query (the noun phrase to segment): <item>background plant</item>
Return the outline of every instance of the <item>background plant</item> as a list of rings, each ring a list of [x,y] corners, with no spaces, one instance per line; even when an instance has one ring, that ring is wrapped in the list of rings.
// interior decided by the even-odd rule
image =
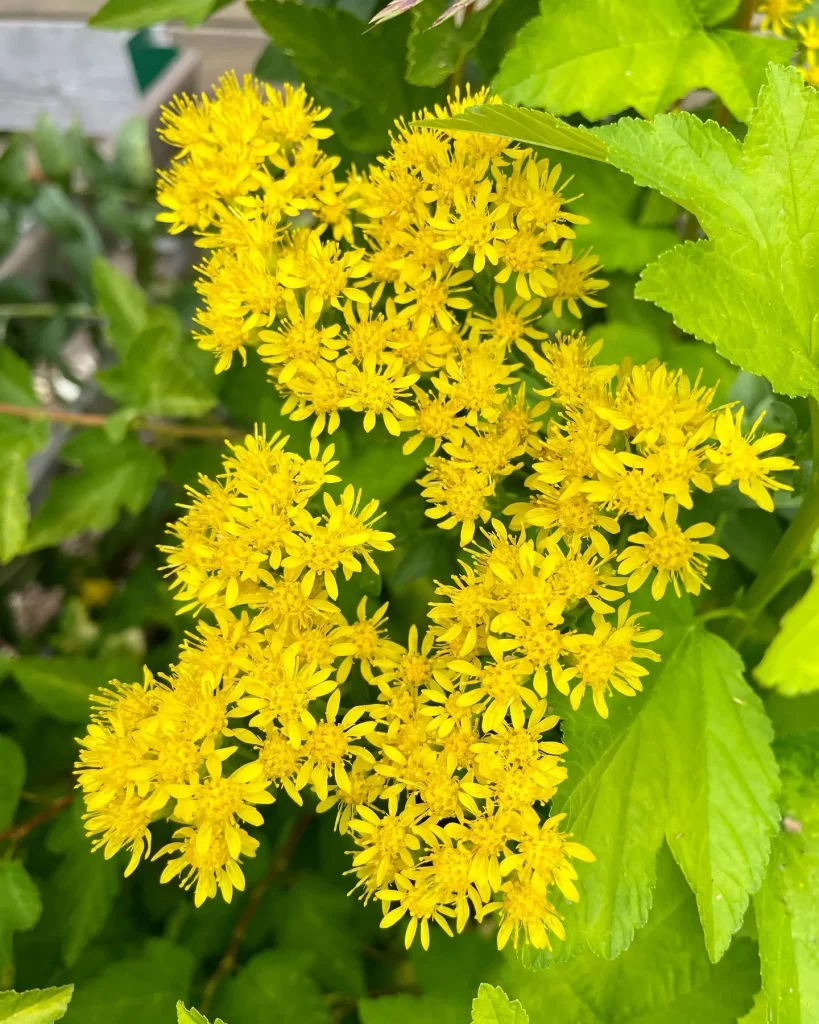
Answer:
[[[119,867],[107,874],[65,815],[74,737],[86,716],[85,694],[113,674],[134,675],[146,638],[149,662],[159,671],[172,659],[184,625],[164,599],[153,552],[182,483],[218,468],[218,446],[174,436],[189,411],[149,405],[145,384],[113,398],[128,411],[91,436],[106,458],[73,455],[62,485],[81,478],[52,508],[69,510],[93,481],[96,496],[82,517],[66,516],[66,538],[104,506],[113,529],[83,552],[42,547],[14,563],[15,593],[26,579],[64,587],[73,600],[34,637],[24,637],[8,618],[3,633],[23,654],[16,677],[20,684],[31,656],[25,693],[7,682],[4,727],[24,749],[29,772],[25,798],[18,812],[5,873],[18,988],[75,981],[74,1019],[141,1019],[147,1005],[169,1018],[193,969],[192,999],[200,1004],[208,978],[225,979],[223,1018],[233,1024],[292,1006],[319,1015],[348,1013],[358,996],[360,1019],[466,1019],[479,981],[500,981],[536,1021],[559,1011],[582,1020],[627,1020],[646,1014],[732,1020],[747,1012],[760,983],[755,950],[761,953],[765,995],[755,1012],[777,1020],[812,1020],[815,996],[814,948],[800,937],[810,928],[814,843],[815,714],[810,665],[803,652],[816,607],[811,578],[810,438],[812,259],[808,233],[802,243],[806,272],[769,285],[763,311],[732,337],[719,315],[721,297],[698,304],[723,277],[704,273],[687,293],[673,286],[698,263],[660,262],[639,286],[672,315],[634,297],[635,276],[680,237],[698,238],[701,224],[727,269],[755,256],[731,211],[769,194],[773,211],[785,208],[772,167],[743,185],[732,180],[716,148],[702,174],[669,181],[629,151],[682,145],[660,118],[656,136],[627,121],[604,137],[609,163],[560,156],[592,223],[578,229],[578,244],[595,246],[610,280],[606,310],[585,319],[591,340],[604,335],[611,359],[663,357],[743,403],[752,422],[764,408],[767,428],[788,434],[786,451],[802,464],[793,495],[779,495],[775,517],[754,510],[740,497],[699,506],[733,557],[719,565],[704,611],[721,613],[693,629],[669,610],[667,655],[639,705],[624,699],[606,723],[580,716],[573,749],[585,752],[581,771],[604,796],[592,804],[589,789],[561,787],[577,839],[595,848],[597,862],[584,867],[583,900],[567,910],[567,928],[583,939],[545,973],[496,960],[483,936],[471,931],[426,957],[374,942],[377,920],[358,910],[333,883],[345,863],[327,830],[312,823],[295,847],[281,800],[264,832],[281,856],[262,844],[247,896],[223,912],[186,916],[187,900],[146,880],[119,890]],[[508,1],[495,6],[462,74],[477,84],[493,75],[509,49],[498,83],[505,96],[567,116],[575,124],[632,109],[647,117],[681,100],[741,138],[769,58],[787,61],[796,51],[809,7],[792,15],[783,41],[742,35],[752,13],[748,5],[664,5],[636,17],[630,4],[596,34],[603,8],[551,3],[543,15]],[[348,11],[286,3],[252,5],[270,10],[268,28],[298,71],[270,74],[303,81],[332,107],[339,156],[359,163],[386,146],[386,129],[394,117],[441,98],[460,60],[447,62],[438,86],[405,83],[401,73],[425,4],[361,38],[362,22]],[[757,779],[756,793],[774,793],[775,777],[767,754],[770,727],[759,714],[750,748],[732,731],[750,693],[738,659],[713,646],[719,633],[741,644],[742,662],[783,695],[762,691],[782,777],[779,829],[772,810],[743,820],[755,835],[773,834],[773,855],[766,870],[760,845],[737,891],[706,887],[711,865],[690,860],[679,836],[704,823],[707,850],[735,858],[718,828],[721,786]],[[213,397],[204,427],[281,426],[280,412],[258,361],[214,378],[205,359],[200,378]],[[392,525],[414,490],[417,465],[400,480],[400,463],[346,424],[335,439],[347,477],[383,501]],[[382,565],[382,579],[402,597],[406,625],[422,611],[431,591],[427,578],[455,554],[447,534],[430,525],[412,551],[398,551]],[[142,315],[165,296],[159,287],[142,303],[114,273],[99,270],[97,304],[107,306],[111,334],[155,325]],[[794,128],[804,113],[787,86],[776,84],[757,135],[783,132],[792,166],[807,151]],[[137,448],[162,470],[122,490],[143,513],[121,517],[122,498],[100,505],[114,467],[135,465]],[[15,452],[15,514],[20,522],[26,455],[44,436],[42,424],[27,426],[18,418],[3,420]],[[567,144],[563,127],[536,114],[499,132],[532,143]],[[542,36],[545,23],[589,48],[551,62]],[[703,926],[714,958],[731,933],[742,901],[764,873],[749,916],[723,956],[712,964],[703,942]],[[624,76],[596,49],[616,31],[635,62]],[[331,32],[351,58],[344,74],[314,47]],[[659,92],[651,73],[657,53],[675,73],[673,96]],[[2,378],[18,385],[7,402],[35,407],[18,364]],[[115,594],[96,608],[87,581],[114,580]],[[812,187],[798,201],[791,240],[810,219]],[[737,773],[706,742],[728,732]],[[726,292],[743,296],[732,322],[759,297],[732,278]],[[98,662],[121,650],[125,631],[132,660],[121,670]],[[781,261],[794,247],[764,233],[756,235]],[[652,984],[670,961],[679,966],[670,989]],[[517,39],[500,31],[510,13],[527,26]],[[515,68],[539,67],[544,74],[524,85],[515,78]],[[678,747],[679,723],[703,723],[707,724]],[[621,855],[632,871],[615,876],[600,867]],[[186,359],[193,354],[186,324],[176,336]],[[706,752],[704,760],[666,757],[682,748]],[[423,35],[425,44],[453,38],[437,28]],[[654,858],[664,834],[688,882],[664,849]],[[19,756],[10,752],[8,778],[19,777]],[[28,877],[41,891],[45,912],[35,926],[39,904]],[[146,418],[172,431],[140,432]],[[299,908],[321,908],[314,928]],[[716,98],[682,93],[703,86],[713,88]],[[550,316],[538,327],[572,329]],[[709,198],[702,185],[717,178],[721,185]],[[810,49],[802,46],[797,59],[809,69]],[[621,953],[608,963],[589,951]],[[708,342],[743,369],[738,374]],[[731,184],[731,207],[718,202]],[[47,609],[39,593],[28,608]],[[141,341],[170,335],[148,330]],[[639,185],[614,169],[634,171]],[[520,56],[526,45],[543,58]],[[463,35],[454,53],[473,44]]]

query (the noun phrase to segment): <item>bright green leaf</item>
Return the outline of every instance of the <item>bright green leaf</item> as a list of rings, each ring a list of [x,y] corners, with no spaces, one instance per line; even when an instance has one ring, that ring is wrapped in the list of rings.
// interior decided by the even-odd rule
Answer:
[[[0,453],[0,563],[7,563],[18,554],[24,546],[30,517],[28,499],[27,444],[8,440]]]
[[[187,1009],[180,1000],[177,1004],[177,1024],[211,1024],[206,1017],[194,1008]],[[216,1019],[213,1024],[224,1024],[222,1020]]]
[[[452,118],[428,119],[423,122],[426,126],[455,130],[481,133],[515,140],[531,145],[539,146],[599,161],[607,161],[607,147],[584,128],[572,126],[549,113],[503,105],[472,106],[467,111]]]
[[[753,674],[763,686],[770,687],[787,696],[794,696],[819,690],[819,662],[814,645],[819,627],[819,575],[815,575],[809,590],[783,616],[779,632]]]
[[[39,163],[46,178],[65,187],[69,184],[72,168],[71,154],[61,131],[47,112],[41,112],[36,119],[33,132],[33,140]]]
[[[31,990],[19,993],[10,991],[0,992],[0,1024],[52,1024],[63,1017],[68,1007],[74,988],[73,984],[67,986]]]
[[[472,1024],[529,1024],[529,1016],[519,1001],[512,1001],[500,987],[484,984],[479,987],[478,994],[472,1005]]]
[[[816,937],[819,918],[819,734],[815,733],[777,744],[783,779],[781,805],[783,813],[782,829],[774,842],[765,882],[754,899],[764,991],[768,1005],[768,1021],[772,1024],[811,1024],[819,1016],[819,942]]]
[[[541,0],[541,14],[523,27],[512,50],[508,53],[492,86],[506,102],[543,107],[555,114],[581,113],[591,121],[632,108],[648,119],[700,86],[715,91],[735,116],[743,121],[749,115],[769,61],[787,62],[795,49],[790,41],[751,35],[728,29],[713,29],[710,17],[694,0],[669,0],[641,6],[628,0]]]
[[[51,829],[48,840],[48,848],[62,859],[52,877],[52,898],[57,900],[60,908],[59,926],[63,960],[67,966],[73,967],[88,944],[105,926],[120,888],[122,865],[112,858],[107,860],[91,850],[91,844],[83,826],[82,815],[85,809],[81,801],[77,801],[68,813],[62,815]]]
[[[38,921],[42,912],[42,905],[39,890],[21,862],[16,860],[0,860],[0,968],[12,963],[12,941],[15,932],[31,930]]]
[[[108,965],[94,978],[77,984],[74,997],[65,1019],[67,1024],[157,1024],[170,1024],[174,1019],[177,1000],[187,998],[194,966],[193,956],[186,950],[168,940],[155,938],[147,941],[140,953]]]
[[[227,984],[220,1010],[231,1024],[258,1024],[262,1021],[275,1019],[276,1024],[330,1024],[331,1018],[324,999],[319,989],[309,976],[304,957],[281,950],[267,950],[252,957],[245,967]]]
[[[120,365],[97,373],[97,380],[105,392],[113,398],[146,416],[199,418],[216,405],[215,380],[211,358],[193,345],[189,335],[183,331],[179,315],[171,307],[159,306],[148,309],[143,329],[135,336]]]
[[[214,8],[216,0],[109,0],[90,18],[89,23],[92,27],[110,29],[136,29],[173,19],[183,20],[190,27],[205,20]]]
[[[150,190],[155,180],[154,160],[151,153],[149,139],[149,127],[144,118],[136,116],[126,119],[117,130],[115,142],[114,167],[120,177],[130,188]]]
[[[164,471],[164,463],[159,455],[132,436],[118,444],[112,443],[103,430],[88,430],[75,435],[63,451],[65,461],[78,467],[78,472],[56,478],[53,482],[48,497],[32,521],[26,546],[27,551],[54,545],[85,530],[107,530],[115,523],[123,509],[135,516],[144,508]]]
[[[751,893],[761,884],[776,820],[776,765],[770,750],[771,730],[760,701],[743,679],[740,658],[726,642],[685,620],[684,608],[667,601],[655,608],[665,634],[660,646],[664,660],[647,678],[645,692],[632,699],[611,699],[609,720],[604,721],[587,708],[564,719],[569,777],[556,795],[555,809],[567,812],[573,834],[596,854],[596,863],[582,866],[580,903],[566,910],[569,941],[573,950],[586,946],[609,958],[628,948],[636,929],[647,921],[655,875],[656,854],[665,836],[697,896],[709,953],[717,960],[740,924]]]
[[[650,122],[627,119],[593,130],[608,146],[610,160],[640,183],[650,185],[696,215],[709,240],[674,247],[645,269],[636,294],[670,312],[681,329],[713,344],[731,363],[768,378],[777,392],[793,395],[819,395],[819,368],[815,356],[819,332],[819,92],[804,85],[797,71],[772,66],[743,145],[722,127],[687,114],[659,115]]]
[[[469,52],[476,46],[486,31],[490,19],[495,12],[501,0],[497,0],[482,10],[470,14],[460,27],[452,17],[434,28],[434,23],[450,5],[450,0],[427,0],[412,11],[412,30],[409,37],[407,52],[407,81],[416,86],[438,86],[459,68]]]
[[[510,957],[501,980],[503,989],[526,1006],[532,1022],[564,1021],[579,1024],[731,1024],[750,1008],[759,982],[754,945],[747,939],[737,939],[718,965],[711,964],[705,950],[693,896],[665,848],[659,857],[654,903],[647,925],[638,933],[631,948],[610,962],[583,951],[566,964],[552,964],[546,972],[526,970],[518,957]]]
[[[109,657],[89,658],[79,656],[49,657],[26,656],[0,661],[0,667],[13,675],[26,693],[52,717],[64,722],[75,723],[87,723],[90,708],[89,696],[113,678],[121,677],[126,681],[136,679],[140,675],[138,662],[128,656],[117,655]]]
[[[26,764],[24,754],[17,742],[8,736],[0,735],[0,830],[5,829],[13,822],[26,775]]]
[[[125,356],[136,338],[147,327],[148,309],[147,297],[139,285],[109,262],[100,257],[93,262],[93,283],[98,307],[107,319],[108,337],[112,345],[121,356]]]

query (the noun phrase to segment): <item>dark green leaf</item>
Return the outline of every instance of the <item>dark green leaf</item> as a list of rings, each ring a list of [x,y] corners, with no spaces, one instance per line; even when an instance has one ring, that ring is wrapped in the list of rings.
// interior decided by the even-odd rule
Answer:
[[[74,985],[68,985],[57,988],[37,989],[19,993],[10,991],[0,992],[0,1024],[52,1024],[63,1017],[71,1000]]]
[[[232,1024],[257,1024],[261,1021],[275,1020],[277,1024],[330,1024],[331,1018],[320,991],[309,976],[305,958],[282,950],[268,950],[254,956],[242,970],[227,984],[223,999],[220,1003],[220,1013]]]
[[[4,967],[12,962],[12,941],[15,932],[31,930],[38,921],[42,912],[42,905],[38,889],[21,862],[14,860],[0,860],[0,967]]]
[[[819,943],[816,938],[819,914],[819,787],[819,732],[777,745],[783,779],[781,805],[783,813],[782,829],[774,842],[765,882],[754,900],[759,941],[763,985],[770,1024],[806,1024],[815,1020],[819,1001]]]
[[[192,957],[188,951],[167,940],[155,938],[147,941],[140,953],[109,965],[97,976],[88,981],[78,983],[74,997],[65,1020],[69,1024],[163,1024],[174,1021],[176,1002],[187,997],[194,965]]]
[[[469,14],[460,27],[452,17],[434,28],[434,23],[450,5],[450,0],[427,0],[412,11],[412,30],[408,41],[407,64],[407,81],[416,86],[438,86],[460,68],[465,58],[483,36],[490,19],[497,9],[501,0],[496,0],[481,11]]]
[[[0,668],[12,674],[26,693],[51,716],[61,721],[73,723],[86,723],[89,716],[89,696],[113,678],[121,678],[126,681],[137,679],[141,675],[138,663],[126,654],[99,658],[71,657],[21,657],[0,661]]]
[[[450,131],[456,130],[481,133],[512,139],[531,145],[541,146],[594,160],[607,161],[607,147],[582,127],[574,127],[549,113],[504,105],[485,105],[472,107],[464,113],[451,118],[424,120],[424,124],[431,127],[440,127]]]
[[[788,62],[795,48],[789,40],[765,38],[723,28],[713,29],[713,13],[698,6],[693,0],[668,0],[647,6],[636,5],[630,0],[542,0],[540,16],[527,24],[503,62],[493,86],[505,101],[546,108],[557,115],[579,112],[592,121],[632,108],[647,119],[700,86],[715,91],[735,116],[743,121],[748,117],[769,61]]]
[[[26,776],[26,764],[24,754],[17,742],[8,736],[0,735],[0,830],[6,829],[14,820],[20,795]]]
[[[87,430],[75,436],[64,450],[64,458],[79,467],[79,471],[56,479],[43,506],[33,518],[26,547],[28,551],[57,544],[65,539],[85,530],[106,530],[115,523],[123,509],[135,515],[144,508],[164,471],[163,461],[157,453],[130,436],[118,444],[113,444],[102,430]]]
[[[108,337],[112,345],[123,358],[127,354],[136,338],[147,327],[148,315],[148,306],[146,294],[132,279],[121,272],[111,263],[100,257],[93,262],[93,283],[98,307],[108,320]]]
[[[660,115],[650,122],[627,119],[593,130],[608,146],[610,160],[641,183],[657,189],[695,215],[709,239],[672,248],[644,271],[636,294],[670,312],[681,329],[711,343],[733,364],[767,377],[778,392],[793,395],[819,394],[819,368],[815,355],[819,325],[819,233],[814,229],[819,213],[819,93],[803,84],[797,70],[772,66],[743,145],[726,130],[688,114]]]

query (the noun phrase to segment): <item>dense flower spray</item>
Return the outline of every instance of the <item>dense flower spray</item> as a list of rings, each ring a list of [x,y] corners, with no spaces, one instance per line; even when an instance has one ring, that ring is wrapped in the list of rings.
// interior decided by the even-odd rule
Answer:
[[[127,848],[129,874],[151,849],[151,822],[166,817],[178,825],[171,841],[153,856],[167,859],[162,878],[195,888],[195,902],[245,886],[241,865],[259,846],[249,831],[281,790],[300,804],[309,790],[350,840],[355,891],[382,904],[384,927],[405,920],[407,945],[435,924],[448,933],[497,912],[499,945],[523,938],[540,948],[564,933],[553,893],[579,899],[573,861],[594,859],[547,809],[566,772],[553,695],[564,695],[566,712],[608,714],[608,701],[638,694],[659,635],[631,611],[628,595],[646,585],[657,600],[668,590],[702,591],[710,558],[725,558],[709,524],[692,519],[695,494],[732,484],[766,510],[792,461],[769,453],[784,436],[744,430],[741,407],[712,408],[714,391],[659,363],[607,365],[579,332],[549,338],[536,326],[543,309],[600,305],[597,260],[572,248],[578,214],[569,211],[559,167],[503,140],[398,123],[390,153],[365,175],[333,176],[337,162],[320,151],[325,115],[300,90],[276,90],[227,77],[211,99],[180,100],[166,114],[165,135],[181,152],[159,187],[171,231],[194,227],[211,254],[202,267],[199,343],[217,356],[217,372],[255,345],[292,419],[314,420],[309,458],[288,451],[286,438],[259,433],[230,448],[219,480],[200,479],[165,551],[175,596],[199,621],[167,675],[112,687],[100,696],[78,762],[88,830],[108,856]],[[318,440],[338,427],[342,414],[361,414],[366,431],[380,419],[407,452],[426,445],[426,470],[420,481],[429,517],[459,534],[462,571],[438,586],[425,629],[412,627],[404,643],[388,635],[387,605],[345,619],[336,602],[339,581],[377,564],[394,539],[374,502],[341,483],[333,445]],[[344,694],[352,677],[367,682],[371,701],[351,706]],[[446,112],[488,99],[483,93],[452,100]]]

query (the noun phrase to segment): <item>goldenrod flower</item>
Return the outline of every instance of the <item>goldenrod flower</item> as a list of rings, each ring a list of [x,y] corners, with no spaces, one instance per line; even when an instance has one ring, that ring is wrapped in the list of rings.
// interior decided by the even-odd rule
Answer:
[[[762,31],[769,29],[777,36],[784,36],[785,30],[792,27],[791,16],[798,13],[805,7],[807,0],[765,0],[757,5],[757,11],[763,15],[761,26]]]
[[[498,251],[493,242],[511,238],[515,233],[515,229],[504,224],[504,219],[508,210],[508,204],[497,202],[491,210],[487,208],[492,196],[492,182],[485,178],[476,190],[474,197],[468,198],[460,188],[456,188],[453,196],[454,212],[439,213],[430,220],[431,225],[445,236],[434,247],[448,252],[448,261],[457,265],[471,252],[474,256],[472,269],[477,273],[482,271],[487,261],[496,266],[499,259]]]
[[[718,444],[717,449],[707,449],[705,453],[716,468],[715,483],[719,486],[726,486],[737,481],[739,490],[764,510],[772,512],[774,508],[771,492],[781,490],[792,490],[791,486],[771,476],[772,473],[797,469],[796,464],[789,458],[781,456],[766,456],[765,453],[781,445],[785,438],[784,433],[773,433],[755,437],[764,415],[759,416],[746,435],[742,431],[744,409],[740,406],[735,413],[728,409],[723,410],[717,418],[714,431]]]
[[[589,252],[573,259],[572,242],[565,242],[561,248],[561,259],[554,262],[550,281],[545,291],[538,292],[551,300],[553,313],[559,317],[563,315],[563,305],[565,301],[570,312],[579,319],[582,315],[579,301],[592,308],[602,308],[606,304],[595,297],[596,293],[608,286],[608,282],[595,276],[601,268],[598,258]]]

